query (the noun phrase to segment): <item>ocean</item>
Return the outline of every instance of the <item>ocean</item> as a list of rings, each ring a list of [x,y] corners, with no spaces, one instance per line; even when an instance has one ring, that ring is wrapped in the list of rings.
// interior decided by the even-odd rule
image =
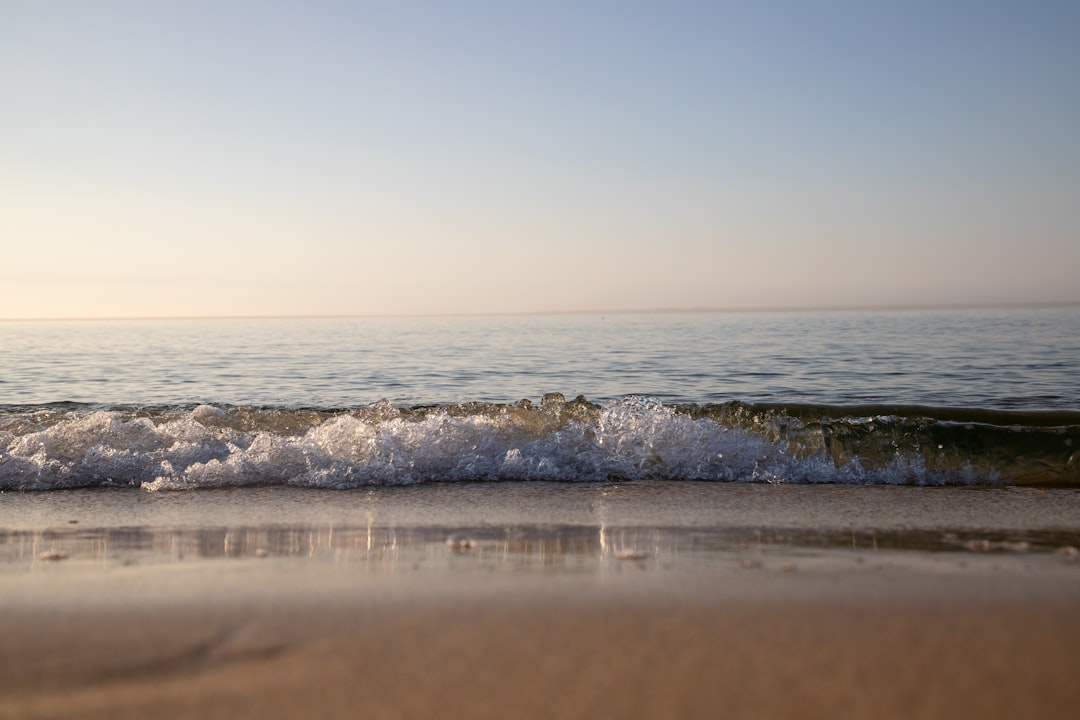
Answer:
[[[231,487],[352,488],[458,482],[680,482],[1080,487],[1080,307],[1049,308],[622,314],[388,318],[0,322],[0,490],[49,491],[76,488],[136,488],[149,492]]]
[[[161,685],[224,677],[245,704],[273,696],[244,684],[250,670],[272,688],[315,667],[319,675],[294,687],[297,698],[387,687],[363,681],[378,671],[410,679],[403,699],[440,683],[464,687],[488,669],[520,663],[514,687],[534,687],[536,663],[551,663],[561,689],[570,677],[594,688],[615,660],[628,663],[615,698],[657,676],[656,696],[676,700],[715,688],[716,677],[772,676],[775,663],[793,659],[779,691],[794,677],[836,677],[842,698],[863,685],[867,657],[877,657],[888,689],[896,667],[925,669],[902,697],[955,696],[954,679],[964,672],[990,672],[986,686],[1020,698],[1043,697],[1045,688],[1017,693],[996,674],[1005,656],[1071,699],[1076,686],[1067,675],[1080,631],[1074,620],[1080,575],[1080,308],[954,310],[0,323],[0,667],[0,716],[37,688],[45,702],[68,697],[80,718],[92,704],[79,693],[99,693],[106,708],[129,683],[158,711]],[[855,643],[831,666],[819,657],[841,639]],[[322,685],[323,670],[336,668],[342,680]],[[683,641],[670,642],[671,627],[684,627]],[[955,641],[955,627],[978,628]],[[734,664],[718,675],[717,657]]]

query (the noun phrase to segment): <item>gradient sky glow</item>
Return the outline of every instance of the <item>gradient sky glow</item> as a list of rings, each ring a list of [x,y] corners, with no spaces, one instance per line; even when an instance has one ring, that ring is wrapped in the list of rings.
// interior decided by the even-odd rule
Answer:
[[[1080,301],[1080,2],[974,0],[710,2],[550,1],[306,2],[0,0],[0,318],[425,313]]]

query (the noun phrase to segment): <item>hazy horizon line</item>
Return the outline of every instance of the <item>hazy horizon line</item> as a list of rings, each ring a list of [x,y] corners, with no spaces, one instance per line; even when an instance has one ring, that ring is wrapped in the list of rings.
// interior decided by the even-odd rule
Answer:
[[[20,317],[12,318],[0,318],[0,322],[14,323],[45,322],[112,322],[222,320],[280,320],[378,318],[501,317],[530,316],[693,314],[808,312],[875,312],[921,310],[1003,309],[1074,307],[1080,306],[1080,300],[1070,301],[955,303],[852,305],[691,307],[515,311],[420,313],[329,313],[288,315],[284,314],[253,315],[249,314],[223,315],[101,316]]]

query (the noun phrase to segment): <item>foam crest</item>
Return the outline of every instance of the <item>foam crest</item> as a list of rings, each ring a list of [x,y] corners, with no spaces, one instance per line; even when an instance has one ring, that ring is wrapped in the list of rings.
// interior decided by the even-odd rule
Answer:
[[[811,413],[804,408],[756,409],[750,406],[678,407],[637,395],[601,405],[550,394],[537,407],[528,402],[399,408],[385,402],[349,411],[202,406],[189,408],[40,411],[0,413],[0,489],[44,490],[75,487],[124,486],[152,491],[266,485],[336,488],[460,481],[545,481],[588,482],[662,479],[743,482],[819,482],[924,484],[1025,482],[1026,477],[1058,484],[1075,483],[1080,459],[1072,443],[1080,439],[1077,427],[999,427],[921,418],[843,415],[830,408]],[[987,448],[1007,448],[995,458]]]

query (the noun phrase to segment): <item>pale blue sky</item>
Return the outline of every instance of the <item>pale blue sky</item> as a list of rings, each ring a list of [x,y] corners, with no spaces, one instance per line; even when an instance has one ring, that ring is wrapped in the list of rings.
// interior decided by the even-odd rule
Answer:
[[[0,0],[0,317],[415,313],[1080,301],[1080,2],[963,1],[681,2],[149,2]]]

